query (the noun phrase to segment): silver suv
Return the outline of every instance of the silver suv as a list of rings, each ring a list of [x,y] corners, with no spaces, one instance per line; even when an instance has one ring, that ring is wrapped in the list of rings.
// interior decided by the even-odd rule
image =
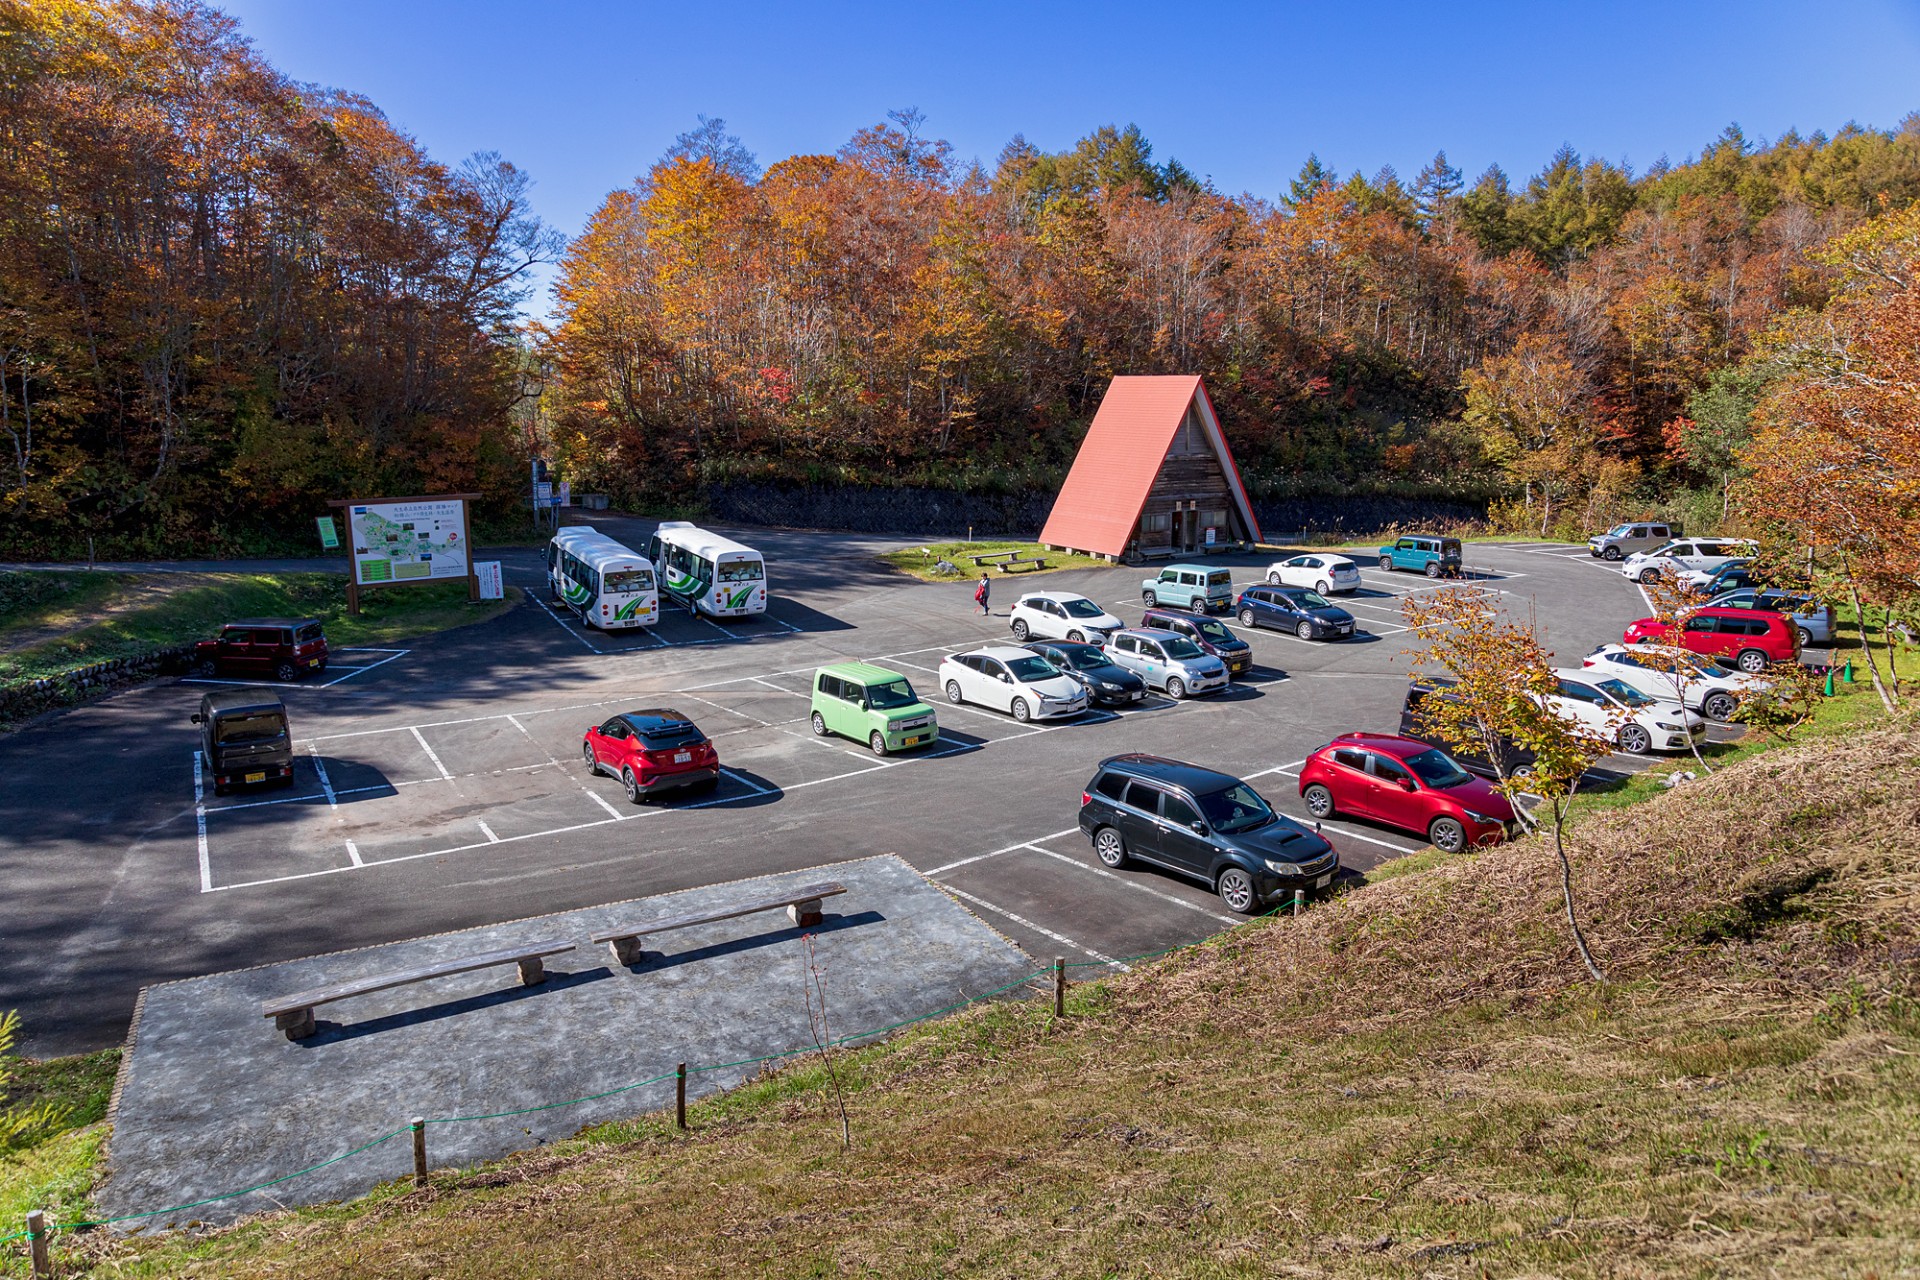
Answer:
[[[1170,631],[1152,628],[1133,628],[1116,632],[1106,640],[1103,649],[1108,658],[1116,664],[1142,677],[1150,687],[1161,689],[1171,698],[1178,700],[1193,694],[1209,692],[1224,688],[1228,682],[1228,671],[1221,659],[1204,652],[1193,640]]]
[[[1617,562],[1628,555],[1661,546],[1670,540],[1683,536],[1681,525],[1664,522],[1642,521],[1619,524],[1604,533],[1591,537],[1588,542],[1590,556]]]

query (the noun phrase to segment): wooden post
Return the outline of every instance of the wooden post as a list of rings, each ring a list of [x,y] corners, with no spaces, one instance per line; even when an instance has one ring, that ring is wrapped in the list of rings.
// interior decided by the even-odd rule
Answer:
[[[357,616],[360,612],[359,589],[357,582],[357,563],[350,558],[348,581],[346,590],[347,608],[349,615]]]
[[[31,1273],[35,1280],[50,1280],[53,1274],[50,1257],[45,1211],[35,1209],[26,1214],[26,1225],[30,1243]]]
[[[425,1122],[423,1117],[414,1117],[410,1122],[412,1137],[414,1172],[415,1187],[425,1187],[427,1183],[427,1160]]]
[[[683,1131],[688,1128],[686,1110],[687,1063],[679,1063],[676,1072],[676,1126]]]
[[[1064,957],[1056,957],[1054,961],[1054,1013],[1057,1019],[1064,1016],[1064,1005],[1067,982],[1066,975],[1066,962]]]
[[[471,536],[470,499],[464,495],[460,498],[462,518],[462,536],[465,543],[468,566],[467,578],[469,591],[469,603],[477,603],[480,599],[480,590],[475,563],[475,550]]]

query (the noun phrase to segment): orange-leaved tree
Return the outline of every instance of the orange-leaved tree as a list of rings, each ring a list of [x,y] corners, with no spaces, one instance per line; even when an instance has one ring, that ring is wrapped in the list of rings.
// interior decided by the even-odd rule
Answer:
[[[1461,751],[1482,756],[1495,764],[1499,787],[1529,830],[1541,825],[1537,816],[1522,803],[1522,796],[1536,796],[1549,808],[1554,849],[1560,866],[1564,906],[1573,941],[1586,968],[1596,982],[1607,982],[1580,928],[1564,828],[1573,794],[1588,771],[1612,750],[1615,727],[1589,728],[1554,709],[1558,680],[1531,624],[1507,617],[1496,594],[1474,587],[1456,587],[1404,597],[1401,612],[1419,643],[1405,651],[1423,664],[1443,668],[1452,682],[1441,697],[1428,697],[1420,705],[1427,730]],[[1511,750],[1533,757],[1526,778],[1515,778],[1505,766]]]

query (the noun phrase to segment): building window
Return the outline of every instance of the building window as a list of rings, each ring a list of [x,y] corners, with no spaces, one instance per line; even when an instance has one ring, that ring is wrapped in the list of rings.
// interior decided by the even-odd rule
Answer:
[[[1222,537],[1226,536],[1228,529],[1228,512],[1224,510],[1212,510],[1201,513],[1200,523],[1203,528],[1210,527],[1217,529]]]
[[[1157,514],[1146,514],[1141,517],[1139,528],[1142,533],[1164,533],[1170,531],[1171,523],[1171,516],[1165,512]]]

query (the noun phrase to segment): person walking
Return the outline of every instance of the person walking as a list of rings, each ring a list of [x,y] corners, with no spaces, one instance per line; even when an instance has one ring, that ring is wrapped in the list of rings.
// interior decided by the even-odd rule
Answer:
[[[987,574],[983,572],[974,594],[974,599],[980,607],[982,616],[991,616],[991,611],[989,606],[990,588],[990,582]]]

